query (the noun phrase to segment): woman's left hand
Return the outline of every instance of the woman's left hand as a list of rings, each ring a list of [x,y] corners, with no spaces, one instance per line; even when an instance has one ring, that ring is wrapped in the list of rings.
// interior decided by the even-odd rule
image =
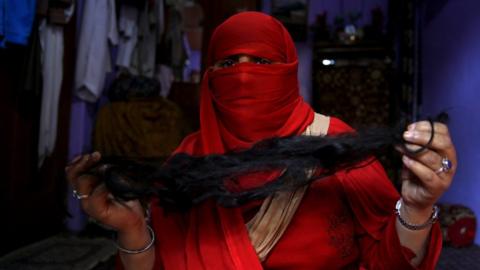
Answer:
[[[411,145],[407,145],[409,148],[426,145],[426,149],[417,154],[409,154],[405,152],[402,159],[405,167],[402,173],[402,187],[401,192],[404,204],[408,212],[431,214],[431,210],[433,206],[441,196],[450,186],[457,167],[457,163],[456,152],[449,133],[448,128],[445,124],[434,122],[434,130],[433,139],[431,143],[427,145],[431,137],[431,124],[427,121],[421,121],[410,125],[403,135],[405,140]],[[447,169],[442,164],[442,159],[448,159],[451,163],[451,168]]]

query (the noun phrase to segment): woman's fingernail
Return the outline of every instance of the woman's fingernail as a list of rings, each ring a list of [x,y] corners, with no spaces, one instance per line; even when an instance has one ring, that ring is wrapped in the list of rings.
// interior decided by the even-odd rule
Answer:
[[[402,158],[403,163],[408,166],[412,164],[412,160],[408,157],[407,157],[405,154]]]
[[[403,135],[405,139],[409,139],[414,137],[414,132],[409,131],[405,131]]]
[[[412,131],[410,130],[414,130],[415,126],[415,123],[411,124],[410,124],[407,129],[408,130]]]

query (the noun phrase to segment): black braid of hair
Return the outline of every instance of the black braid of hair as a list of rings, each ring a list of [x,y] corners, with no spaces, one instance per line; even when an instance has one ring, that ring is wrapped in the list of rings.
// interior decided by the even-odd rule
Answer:
[[[117,199],[126,200],[141,198],[157,197],[161,206],[181,210],[187,210],[193,206],[211,198],[226,207],[237,207],[250,201],[264,198],[278,191],[289,190],[303,186],[341,170],[348,170],[363,166],[390,147],[399,146],[412,155],[416,154],[426,149],[433,139],[434,125],[432,120],[428,119],[431,125],[431,137],[429,143],[414,151],[405,147],[402,135],[406,125],[401,124],[394,128],[372,128],[331,136],[296,136],[263,140],[255,144],[249,149],[205,156],[193,156],[182,153],[174,155],[164,164],[143,162],[137,160],[119,157],[103,157],[99,165],[88,172],[101,177],[110,191]],[[255,172],[279,171],[277,179],[246,190],[234,191],[228,188],[229,184],[241,180],[242,176],[256,177]],[[447,122],[448,116],[445,112],[437,116],[436,121]],[[308,170],[315,170],[314,174],[307,173]]]

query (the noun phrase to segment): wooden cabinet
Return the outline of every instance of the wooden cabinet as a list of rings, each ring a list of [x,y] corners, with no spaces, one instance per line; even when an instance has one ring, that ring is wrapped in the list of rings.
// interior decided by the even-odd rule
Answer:
[[[395,94],[393,89],[394,71],[391,56],[392,52],[388,50],[387,46],[377,43],[368,43],[352,45],[338,45],[327,43],[317,43],[314,49],[313,78],[313,98],[312,102],[315,110],[323,114],[338,117],[355,128],[378,126],[390,126],[396,123],[399,113],[399,95]],[[397,184],[401,162],[396,153],[392,150],[379,158],[391,179]]]
[[[316,43],[314,50],[313,77],[313,106],[317,112],[338,117],[351,125],[356,126],[377,124],[384,125],[388,124],[392,121],[395,104],[391,89],[392,69],[391,60],[388,50],[380,44],[338,45],[327,43]]]

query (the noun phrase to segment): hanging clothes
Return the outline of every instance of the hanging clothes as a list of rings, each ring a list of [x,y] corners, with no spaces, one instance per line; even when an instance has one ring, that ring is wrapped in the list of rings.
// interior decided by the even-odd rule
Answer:
[[[44,18],[39,27],[40,37],[40,42],[42,49],[42,70],[43,78],[42,97],[40,117],[40,124],[38,148],[38,167],[41,167],[45,158],[53,152],[55,145],[57,129],[57,125],[58,105],[60,94],[63,75],[63,64],[64,42],[63,27],[56,25],[47,24]]]
[[[159,14],[163,16],[163,1],[156,1],[154,2],[145,2],[141,8],[138,8],[138,4],[134,5],[124,3],[120,9],[119,24],[118,22],[120,35],[119,44],[119,48],[116,63],[117,65],[132,74],[153,78],[155,74],[156,54],[157,41],[160,40],[159,32],[158,28],[160,28],[162,34],[164,25],[163,18],[158,18]]]
[[[165,48],[165,52],[164,56],[167,63],[172,67],[176,80],[182,81],[185,64],[187,60],[187,55],[184,42],[184,37],[182,29],[182,22],[181,15],[177,7],[171,7],[168,16],[169,16],[168,23],[168,29],[165,35],[164,44]]]
[[[58,114],[59,101],[63,76],[64,35],[63,26],[49,23],[44,18],[39,27],[40,44],[42,53],[41,58],[41,67],[43,76],[39,134],[38,149],[38,167],[41,167],[45,158],[53,153],[55,147],[57,130]],[[75,6],[73,4],[63,10],[64,23],[68,23],[73,14]]]
[[[27,45],[34,21],[36,4],[36,0],[0,0],[0,48],[5,48],[9,42],[20,45]]]
[[[79,98],[73,94],[71,103],[70,118],[68,156],[67,160],[71,160],[78,155],[91,151],[91,137],[95,114],[95,104],[88,102]],[[72,232],[79,232],[83,230],[87,222],[87,218],[82,209],[79,201],[71,196],[67,196],[67,210],[69,214],[65,220],[65,225],[68,230]],[[76,47],[78,48],[80,32],[85,4],[85,0],[77,0],[77,12],[75,26],[76,24],[77,32]],[[71,194],[73,188],[69,185],[67,192],[67,194]]]
[[[154,76],[156,55],[157,35],[156,26],[157,28],[154,9],[150,8],[150,7],[147,1],[139,17],[138,23],[139,27],[138,39],[138,43],[133,55],[132,59],[131,66],[132,73],[144,76],[151,78]]]
[[[117,44],[119,39],[117,29],[115,4],[115,0],[85,0],[79,40],[77,56],[74,92],[80,98],[89,102],[96,102],[101,95],[104,87],[106,73],[111,70],[111,59],[109,47],[109,42],[113,45]]]
[[[134,6],[123,4],[120,8],[118,23],[119,38],[118,51],[117,56],[116,65],[128,69],[130,66],[133,52],[137,44],[138,34],[138,10],[136,6]]]

